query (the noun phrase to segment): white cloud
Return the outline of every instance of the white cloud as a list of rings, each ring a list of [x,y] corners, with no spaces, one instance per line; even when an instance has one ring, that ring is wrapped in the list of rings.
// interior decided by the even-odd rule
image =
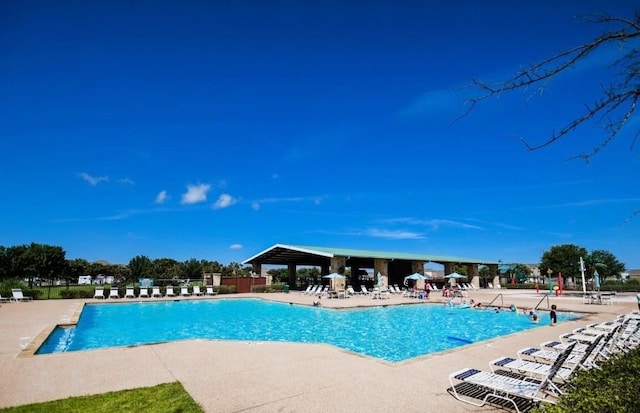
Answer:
[[[254,201],[251,205],[252,209],[256,210],[256,211],[260,209],[261,207],[259,203],[255,202]]]
[[[233,250],[238,250],[243,248],[243,245],[241,244],[231,244],[229,248]]]
[[[378,238],[401,239],[422,239],[425,237],[418,233],[406,231],[393,230],[393,231],[389,230],[371,229],[366,232],[370,236]]]
[[[168,194],[166,190],[161,190],[157,195],[155,201],[155,203],[160,204],[164,203],[168,198]]]
[[[221,194],[218,199],[213,206],[213,209],[221,209],[226,208],[233,205],[237,203],[237,199],[233,198],[231,195],[227,194]]]
[[[132,179],[128,178],[122,178],[117,181],[124,184],[135,185],[135,183]]]
[[[108,182],[109,180],[108,176],[96,177],[92,176],[84,172],[79,174],[80,177],[91,185],[94,186],[101,182]]]
[[[193,204],[206,201],[207,197],[207,193],[211,190],[211,185],[207,184],[200,184],[196,185],[188,185],[186,193],[182,194],[181,204]]]

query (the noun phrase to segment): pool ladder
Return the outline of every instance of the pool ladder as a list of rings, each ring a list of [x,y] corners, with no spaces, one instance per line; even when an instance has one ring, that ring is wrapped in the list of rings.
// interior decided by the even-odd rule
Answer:
[[[501,306],[504,306],[503,295],[502,293],[499,293],[490,303],[486,305],[484,309],[488,308],[489,307],[499,298],[500,298],[501,304]]]
[[[547,303],[547,308],[551,307],[550,306],[548,295],[545,294],[540,300],[537,304],[534,309],[534,311],[538,309],[541,303],[546,299]]]

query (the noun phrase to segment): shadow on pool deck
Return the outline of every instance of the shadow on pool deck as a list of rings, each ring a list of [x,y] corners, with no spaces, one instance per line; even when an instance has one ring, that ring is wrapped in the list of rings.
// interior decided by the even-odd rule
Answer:
[[[584,305],[581,298],[565,296],[548,298],[561,311],[585,312],[586,316],[582,319],[536,329],[463,347],[458,349],[397,363],[390,363],[357,355],[326,345],[259,342],[240,342],[193,340],[136,347],[20,357],[21,347],[56,324],[69,322],[81,304],[95,300],[56,300],[3,304],[0,308],[0,389],[0,408],[68,397],[153,385],[178,380],[207,412],[261,412],[284,411],[296,412],[347,411],[353,412],[420,411],[492,411],[494,408],[478,408],[460,403],[447,393],[449,373],[467,367],[488,368],[488,362],[496,357],[515,354],[520,348],[556,338],[561,334],[589,323],[610,320],[617,315],[636,309],[635,298],[622,296],[612,305]],[[407,304],[416,303],[415,299],[395,297],[387,300],[373,300],[367,297],[356,297],[348,299],[322,300],[325,307],[340,308],[358,306]],[[502,290],[505,307],[513,303],[521,308],[532,308],[541,298],[531,291]],[[284,302],[311,305],[312,298],[296,292],[256,296]],[[470,298],[487,303],[499,293],[495,289],[470,292]],[[443,302],[443,298],[435,293],[430,301]],[[541,323],[548,322],[548,315],[542,311]],[[223,299],[232,297],[219,296],[212,299]]]

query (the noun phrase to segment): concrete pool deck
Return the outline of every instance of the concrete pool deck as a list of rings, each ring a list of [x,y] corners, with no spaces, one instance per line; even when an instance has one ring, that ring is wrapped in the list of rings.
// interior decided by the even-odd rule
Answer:
[[[71,323],[86,302],[101,302],[97,300],[48,300],[29,302],[3,303],[0,310],[0,407],[5,407],[179,381],[206,412],[386,412],[390,411],[413,412],[422,411],[447,412],[500,411],[491,407],[480,408],[459,402],[447,393],[449,373],[467,367],[489,370],[489,361],[500,356],[514,355],[522,347],[536,345],[589,323],[613,320],[617,315],[637,310],[635,294],[619,294],[612,305],[583,304],[580,296],[549,297],[549,303],[558,305],[558,310],[586,313],[582,319],[536,329],[398,363],[391,363],[354,354],[328,345],[261,342],[238,342],[195,340],[122,348],[29,356],[21,348],[41,339],[54,325]],[[469,297],[486,304],[502,292],[505,307],[513,303],[520,308],[533,308],[543,296],[529,290],[478,290],[469,292]],[[387,300],[373,300],[368,297],[354,297],[347,299],[322,299],[324,307],[339,308],[417,303],[416,299],[394,296]],[[310,305],[313,298],[294,291],[290,293],[226,295],[206,299],[259,297],[264,299]],[[438,303],[446,300],[434,291],[429,301]],[[541,309],[541,323],[548,323],[548,314]],[[133,301],[121,299],[117,302]]]

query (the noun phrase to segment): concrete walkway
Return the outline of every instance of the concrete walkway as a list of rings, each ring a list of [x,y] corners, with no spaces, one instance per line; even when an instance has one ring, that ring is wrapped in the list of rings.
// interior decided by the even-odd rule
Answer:
[[[588,312],[584,318],[467,346],[459,349],[397,363],[390,363],[357,355],[326,345],[261,342],[238,342],[195,340],[136,347],[29,356],[21,349],[33,347],[57,324],[73,322],[85,302],[96,300],[55,300],[1,304],[0,316],[0,407],[4,407],[179,381],[206,412],[419,412],[449,412],[498,411],[490,407],[478,408],[457,401],[445,391],[449,387],[448,374],[465,367],[489,369],[488,362],[496,357],[516,354],[518,349],[556,338],[561,334],[590,323],[611,320],[617,315],[637,309],[634,295],[618,296],[613,305],[585,305],[581,298],[566,296],[548,298],[561,311]],[[501,292],[505,306],[514,304],[521,308],[532,308],[541,298],[532,291],[482,290],[470,292],[470,298],[487,304]],[[373,300],[367,297],[354,297],[346,300],[322,299],[325,307],[345,307],[417,303],[416,299],[396,297],[386,300]],[[265,299],[310,305],[313,299],[298,292],[256,295]],[[431,302],[445,302],[439,294],[432,293]],[[542,323],[548,322],[548,315],[542,312]],[[231,296],[220,296],[212,299],[223,299]]]

